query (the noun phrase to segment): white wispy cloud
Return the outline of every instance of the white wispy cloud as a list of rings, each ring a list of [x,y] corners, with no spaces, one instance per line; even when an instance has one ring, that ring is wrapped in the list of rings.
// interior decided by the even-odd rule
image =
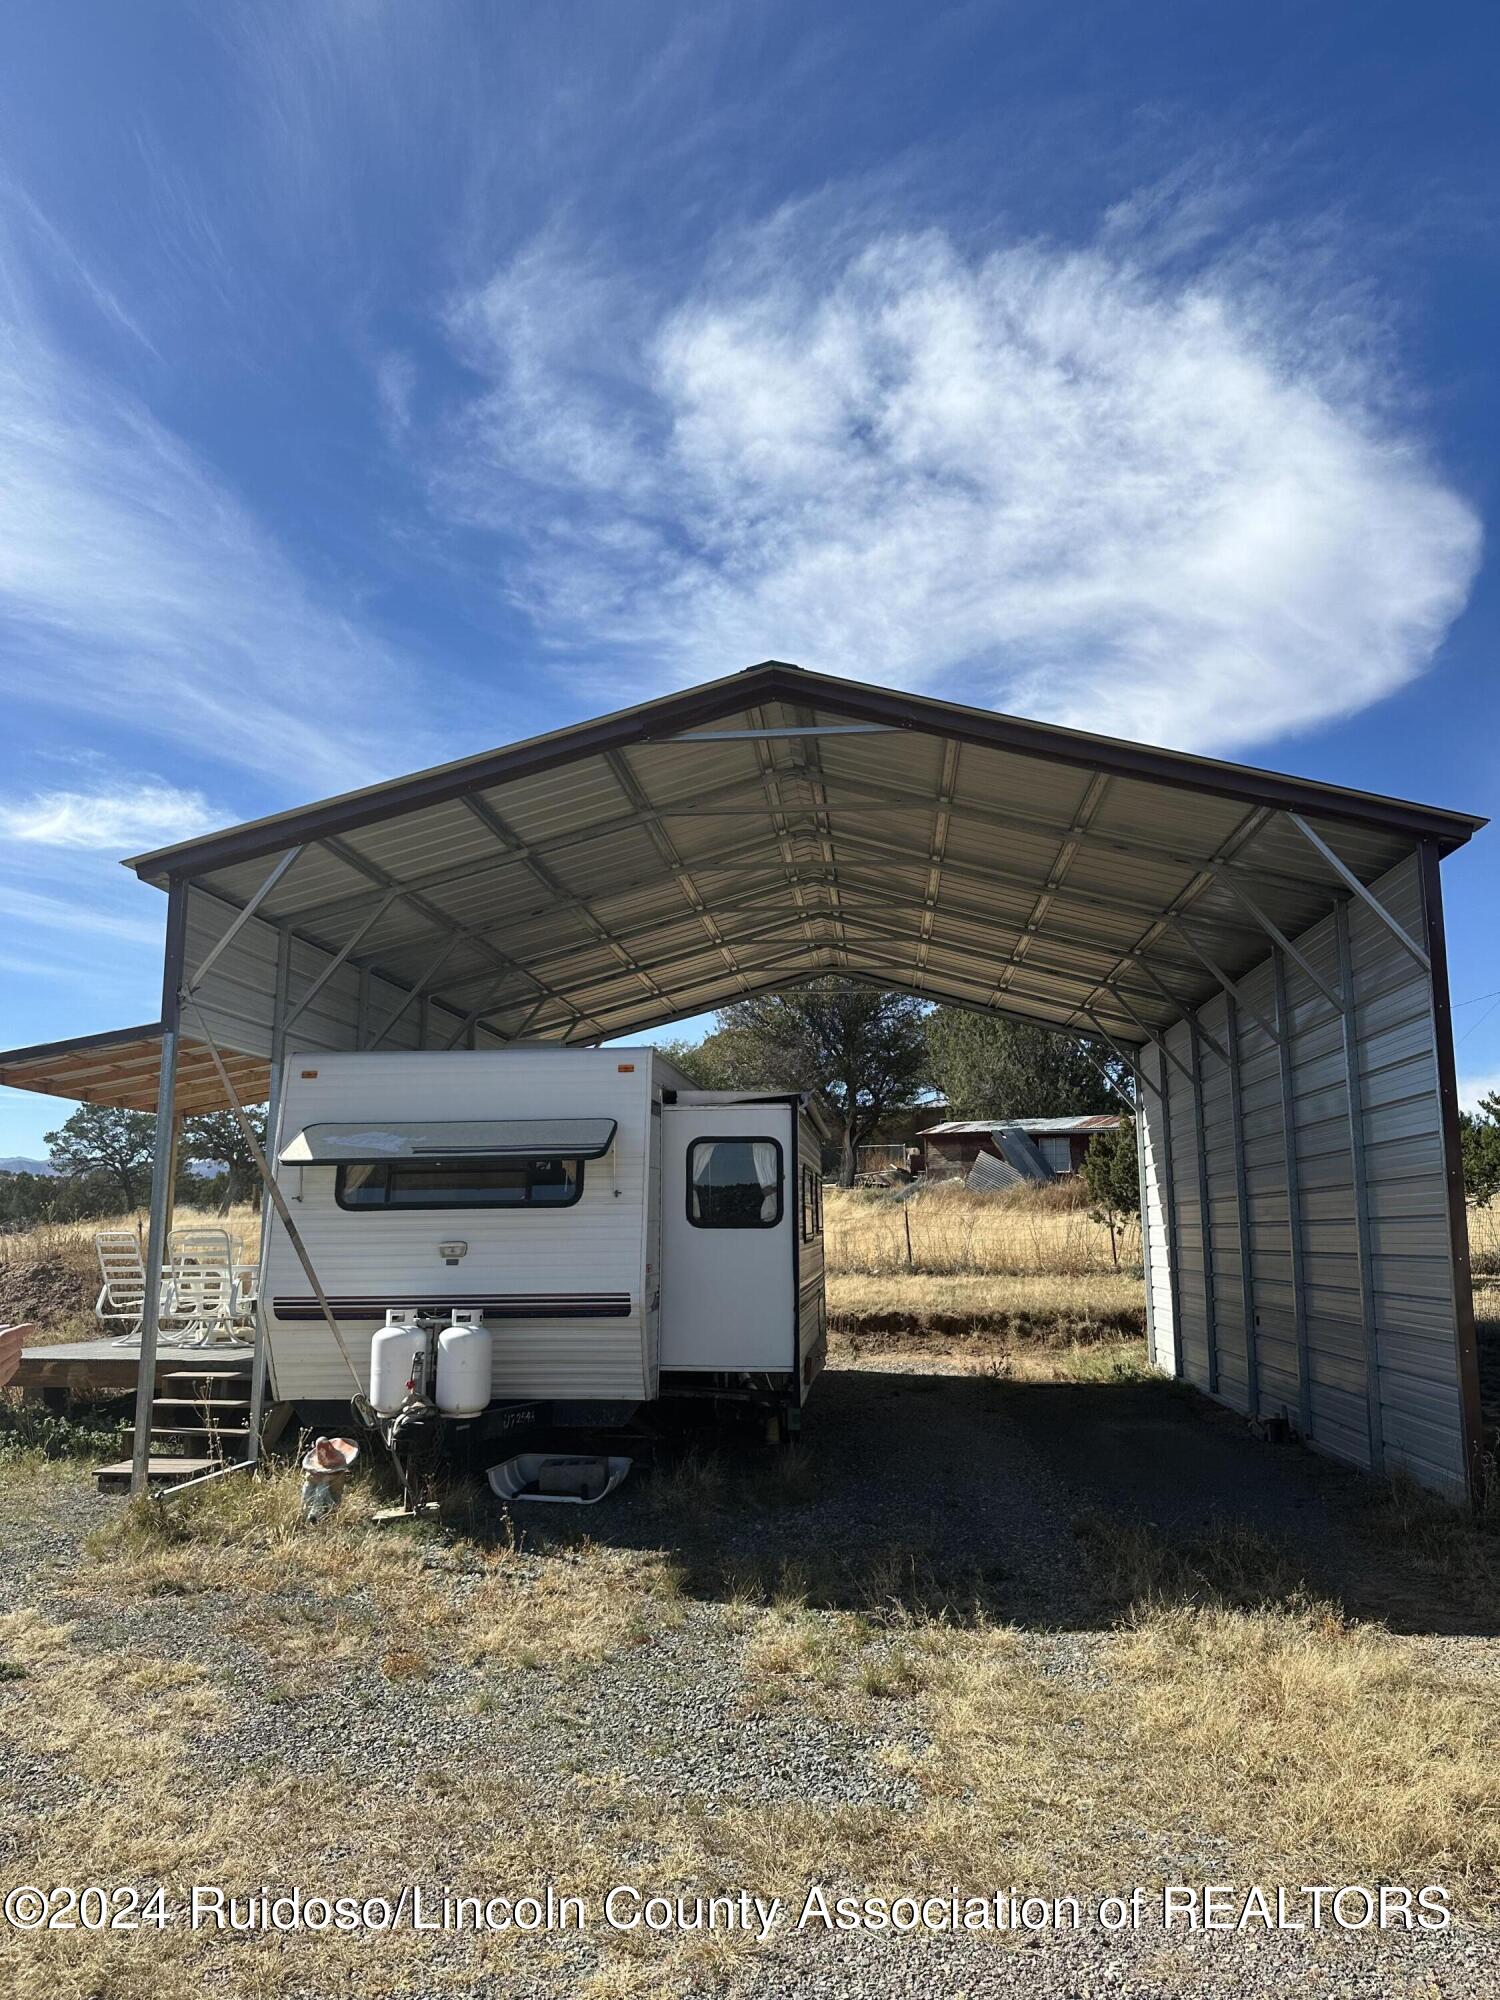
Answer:
[[[1500,1071],[1490,1071],[1466,1076],[1460,1074],[1457,1085],[1459,1101],[1462,1109],[1473,1112],[1479,1109],[1481,1099],[1494,1095],[1500,1095]]]
[[[96,939],[160,946],[163,933],[163,917],[130,914],[0,883],[0,916],[14,925],[38,928],[47,932],[71,933],[83,940]]]
[[[53,790],[17,802],[0,803],[0,837],[40,846],[102,851],[120,855],[168,845],[225,822],[231,816],[213,810],[199,791],[178,789],[158,781],[145,781],[95,791]]]
[[[293,769],[309,788],[351,783],[398,763],[422,733],[411,668],[364,622],[354,601],[318,590],[219,474],[158,418],[130,385],[129,375],[84,362],[59,337],[32,284],[37,218],[0,200],[0,632],[10,696],[129,725],[221,762],[279,776]]]
[[[1390,415],[1390,396],[1362,395],[1358,330],[1265,282],[1242,286],[1228,266],[1185,279],[1129,256],[1129,217],[1116,212],[1098,246],[1070,251],[1028,243],[969,258],[942,234],[869,233],[858,246],[818,244],[785,218],[724,248],[690,295],[656,301],[551,241],[541,241],[455,304],[449,325],[465,359],[491,379],[452,441],[438,490],[467,517],[526,538],[526,559],[504,577],[548,638],[579,652],[621,647],[665,678],[685,682],[765,656],[936,691],[1071,724],[1203,749],[1246,745],[1358,709],[1423,672],[1465,600],[1481,549],[1478,519]]]

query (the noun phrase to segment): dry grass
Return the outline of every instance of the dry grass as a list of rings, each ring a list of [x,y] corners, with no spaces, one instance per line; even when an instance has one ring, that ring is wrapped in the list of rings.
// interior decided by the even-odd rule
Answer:
[[[925,1770],[931,1802],[924,1843],[931,1861],[957,1869],[975,1852],[1005,1848],[1023,1881],[1080,1883],[1154,1878],[1180,1856],[1212,1842],[1229,1879],[1444,1881],[1481,1906],[1492,1904],[1500,1887],[1500,1701],[1491,1678],[1438,1663],[1381,1630],[1351,1623],[1333,1606],[1294,1599],[1253,1609],[1148,1599],[1099,1649],[1096,1687],[1040,1672],[1012,1633],[959,1638],[934,1692],[934,1753]]]
[[[0,1234],[0,1324],[24,1321],[36,1324],[35,1345],[95,1338],[100,1331],[92,1310],[100,1283],[94,1236],[101,1229],[135,1230],[144,1247],[147,1219],[144,1210],[71,1223],[43,1223],[21,1231]],[[240,1204],[222,1216],[207,1210],[178,1211],[178,1222],[228,1229],[238,1261],[251,1262],[259,1255],[260,1209]]]
[[[825,1244],[829,1273],[883,1276],[910,1271],[927,1275],[1038,1276],[1080,1278],[1115,1273],[1108,1229],[1092,1220],[1071,1186],[1025,1187],[997,1195],[971,1194],[960,1181],[923,1187],[899,1200],[878,1190],[829,1190],[825,1208]],[[1132,1227],[1120,1251],[1121,1268],[1139,1273],[1139,1232]]]
[[[815,1612],[791,1605],[780,1605],[765,1613],[755,1624],[745,1650],[743,1668],[745,1679],[772,1700],[789,1698],[809,1684],[825,1688],[838,1685],[850,1660],[857,1657],[872,1632],[868,1621],[857,1613]]]
[[[982,1371],[998,1381],[1112,1384],[1138,1381],[1160,1383],[1161,1379],[1149,1365],[1144,1338],[1138,1339],[1059,1340],[1045,1346],[1019,1342],[1000,1349],[990,1362],[980,1364]]]
[[[614,1794],[603,1803],[586,1781],[552,1781],[540,1797],[512,1776],[505,1753],[505,1674],[551,1670],[557,1687],[673,1627],[683,1616],[677,1573],[663,1555],[573,1544],[547,1556],[371,1523],[373,1496],[355,1485],[336,1514],[313,1531],[297,1525],[297,1480],[286,1475],[225,1483],[164,1510],[137,1503],[92,1540],[77,1582],[95,1612],[147,1596],[207,1600],[237,1647],[248,1647],[270,1671],[270,1701],[294,1705],[364,1665],[423,1702],[434,1666],[473,1670],[472,1715],[494,1715],[495,1753],[366,1768],[370,1742],[331,1743],[325,1781],[314,1787],[267,1764],[247,1772],[219,1768],[211,1742],[244,1697],[213,1652],[200,1664],[87,1647],[84,1622],[62,1627],[30,1612],[1,1621],[0,1739],[14,1757],[53,1762],[75,1797],[29,1822],[24,1877],[44,1881],[215,1882],[240,1895],[270,1884],[345,1895],[393,1894],[411,1880],[489,1895],[553,1880],[560,1893],[602,1894],[621,1869],[622,1816]],[[301,1990],[397,1994],[472,1977],[523,1949],[544,1956],[547,1948],[495,1937],[464,1941],[447,1972],[428,1973],[430,1940],[404,1932],[370,1938],[299,1935],[294,1943],[195,1935],[179,1927],[142,1941],[84,1936],[0,1937],[0,1959],[20,2000],[57,1992],[122,2000],[187,2000],[207,1978],[250,2000]],[[648,1868],[681,1838],[672,1812],[640,1849]],[[0,1781],[0,1805],[13,1820],[31,1801]]]
[[[163,1741],[185,1750],[197,1732],[222,1718],[225,1709],[207,1668],[191,1661],[165,1660],[128,1652],[89,1654],[74,1645],[74,1627],[51,1625],[32,1609],[0,1615],[0,1658],[21,1669],[25,1681],[39,1683],[36,1702],[12,1706],[0,1720],[0,1730],[46,1756],[63,1757],[84,1767],[99,1784],[126,1783],[155,1761]],[[139,1720],[149,1712],[156,1744],[148,1743]]]
[[[1141,1332],[1144,1322],[1144,1290],[1140,1278],[1111,1272],[1087,1276],[987,1275],[931,1276],[903,1271],[877,1276],[860,1273],[830,1275],[827,1281],[828,1318],[835,1329],[865,1332],[927,1331],[957,1335],[1098,1339]]]
[[[1500,1198],[1482,1207],[1470,1204],[1467,1210],[1468,1232],[1472,1266],[1476,1275],[1500,1276]]]
[[[311,1534],[299,1521],[300,1475],[287,1472],[225,1481],[164,1509],[152,1501],[136,1502],[90,1543],[90,1587],[125,1600],[143,1594],[226,1593],[237,1601],[239,1631],[265,1644],[279,1666],[316,1665],[327,1643],[344,1656],[375,1647],[392,1678],[416,1678],[437,1659],[518,1667],[590,1665],[645,1642],[680,1619],[680,1575],[665,1556],[600,1548],[584,1540],[544,1554],[474,1542],[444,1566],[420,1531],[375,1527],[370,1516],[382,1497],[369,1483],[356,1482],[335,1514]],[[291,1591],[327,1606],[326,1620],[285,1604]],[[461,1515],[470,1499],[461,1488],[446,1503]]]
[[[12,1233],[0,1233],[0,1267],[12,1259],[35,1261],[58,1259],[92,1276],[98,1271],[94,1248],[94,1235],[101,1230],[134,1230],[144,1245],[148,1221],[147,1211],[142,1209],[79,1221],[39,1223]],[[253,1204],[237,1204],[221,1215],[216,1209],[179,1210],[177,1219],[185,1225],[226,1228],[240,1247],[245,1261],[253,1260],[259,1250],[260,1208]]]
[[[1081,1345],[1144,1332],[1144,1291],[1135,1232],[1123,1246],[1121,1267],[1112,1262],[1108,1230],[1092,1221],[1070,1185],[1059,1183],[997,1195],[970,1194],[961,1183],[942,1183],[897,1202],[874,1190],[830,1191],[825,1202],[829,1326],[837,1336],[920,1334],[958,1339],[1001,1337]]]
[[[88,1658],[72,1645],[43,1653],[0,1708],[0,1734],[25,1754],[53,1756],[75,1788],[75,1800],[29,1821],[24,1873],[29,1881],[163,1882],[177,1900],[192,1882],[214,1883],[241,1897],[271,1886],[351,1896],[396,1896],[404,1883],[445,1884],[460,1894],[486,1894],[552,1880],[560,1893],[599,1897],[620,1866],[622,1812],[585,1782],[554,1781],[541,1799],[509,1777],[502,1754],[461,1767],[420,1759],[394,1784],[362,1779],[357,1751],[316,1785],[269,1768],[246,1772],[232,1792],[215,1780],[208,1743],[213,1717],[182,1712],[185,1696],[155,1663]],[[529,1947],[514,1935],[459,1939],[453,1955],[435,1963],[431,1938],[400,1929],[374,1937],[307,1933],[281,1939],[193,1933],[182,1921],[159,1933],[102,1937],[81,1932],[0,1936],[0,1960],[17,2000],[93,1996],[116,2000],[188,2000],[209,1985],[246,2000],[276,2000],[288,1991],[393,1996],[495,1974],[525,1951],[532,1966],[548,1947]],[[680,1813],[667,1812],[658,1826],[639,1813],[635,1847],[646,1870],[674,1868]],[[133,1710],[112,1726],[102,1714],[115,1675]],[[221,1684],[215,1715],[226,1715]]]
[[[815,1633],[806,1614],[774,1614],[747,1651],[747,1673],[826,1707],[830,1684],[916,1705],[928,1736],[924,1750],[894,1758],[918,1784],[924,1803],[914,1815],[851,1814],[828,1837],[848,1843],[855,1877],[894,1890],[924,1879],[976,1884],[976,1858],[1003,1855],[1005,1880],[1051,1892],[1161,1879],[1210,1846],[1227,1880],[1445,1882],[1472,1911],[1492,1910],[1500,1893],[1500,1694],[1492,1676],[1307,1597],[1276,1550],[1246,1534],[1219,1537],[1179,1554],[1145,1529],[1124,1534],[1113,1524],[1083,1545],[1105,1596],[1124,1595],[1113,1628],[1092,1647],[1086,1677],[1053,1671],[1033,1640],[1008,1628],[918,1627],[892,1638],[847,1624]],[[815,1822],[798,1831],[783,1815],[762,1850],[768,1875],[832,1875]]]

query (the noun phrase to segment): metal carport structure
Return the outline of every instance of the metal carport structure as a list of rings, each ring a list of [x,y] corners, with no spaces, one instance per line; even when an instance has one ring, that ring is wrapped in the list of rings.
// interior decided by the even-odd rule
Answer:
[[[0,1083],[162,1108],[147,1269],[160,1272],[168,1213],[173,1115],[233,1081],[246,1094],[295,1051],[491,1047],[526,1038],[582,1044],[617,1038],[808,978],[831,973],[1106,1041],[1133,1072],[1139,1101],[1149,1345],[1153,1361],[1249,1416],[1279,1416],[1318,1450],[1459,1494],[1477,1478],[1482,1442],[1438,863],[1485,822],[1467,815],[966,708],[771,663],[532,740],[138,857],[128,865],[169,894],[161,1023],[0,1057]]]

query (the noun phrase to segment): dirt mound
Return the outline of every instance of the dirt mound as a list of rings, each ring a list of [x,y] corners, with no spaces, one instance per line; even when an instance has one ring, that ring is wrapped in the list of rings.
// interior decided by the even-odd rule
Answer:
[[[31,1260],[14,1259],[0,1262],[0,1325],[34,1322],[43,1332],[90,1312],[95,1294],[89,1278],[58,1255]]]

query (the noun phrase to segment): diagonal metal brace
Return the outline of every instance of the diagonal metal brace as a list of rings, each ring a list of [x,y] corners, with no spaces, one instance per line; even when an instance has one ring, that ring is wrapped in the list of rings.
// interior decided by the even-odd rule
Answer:
[[[186,990],[181,997],[198,1018],[199,1030],[207,1047],[228,1104],[276,1213],[282,1222],[331,1333],[355,1383],[357,1393],[363,1393],[363,1385],[329,1301],[281,1189],[272,1172],[255,1130],[230,1080],[201,1006]],[[257,1301],[260,1318],[259,1338],[266,1339],[264,1301]]]
[[[1192,1087],[1197,1088],[1192,1072],[1170,1048],[1164,1036],[1151,1029],[1120,994],[1116,993],[1115,997],[1124,1010],[1149,1041],[1159,1049],[1163,1056],[1175,1066]],[[1095,1018],[1089,1013],[1089,1019]]]
[[[1335,1010],[1342,1014],[1344,1002],[1339,992],[1328,984],[1294,942],[1289,939],[1242,885],[1218,867],[1212,870],[1216,879],[1240,901],[1259,925],[1279,948],[1284,951]]]
[[[1321,836],[1296,812],[1288,811],[1287,817],[1349,889],[1365,904],[1408,953],[1430,974],[1432,969],[1431,958],[1410,936],[1367,886],[1354,874]]]
[[[1112,1092],[1135,1113],[1139,1110],[1138,1102],[1108,1070],[1088,1046],[1084,1038],[1074,1038],[1073,1045],[1076,1052],[1082,1055],[1098,1073],[1101,1079]],[[1133,1063],[1129,1063],[1120,1050],[1115,1048],[1116,1058],[1126,1063],[1131,1075],[1135,1077],[1138,1084],[1143,1082],[1140,1072]]]
[[[1279,1045],[1282,1038],[1279,1026],[1273,1026],[1246,996],[1241,985],[1230,977],[1201,947],[1179,918],[1170,914],[1162,920],[1174,930],[1230,997],[1250,1015],[1267,1035],[1274,1045]]]
[[[1227,1066],[1230,1060],[1227,1048],[1202,1021],[1197,1010],[1179,995],[1173,993],[1141,954],[1135,953],[1133,960],[1162,994],[1193,1026],[1219,1059]],[[1105,981],[1105,988],[1118,1000],[1120,995],[1112,983]]]
[[[1147,1077],[1125,1048],[1100,1023],[1092,1011],[1085,1007],[1079,1009],[1091,1023],[1097,1035],[1109,1046],[1116,1056],[1130,1071],[1140,1086],[1154,1090],[1159,1098],[1165,1102],[1165,1093],[1162,1085]]]
[[[292,868],[305,850],[299,845],[286,852],[270,871],[209,951],[183,989],[185,999],[195,993],[214,964],[252,918],[263,901]]]
[[[366,935],[385,914],[398,898],[400,891],[393,888],[375,907],[370,914],[312,983],[297,1003],[286,1015],[282,1023],[283,1035],[302,1014],[347,961]]]

